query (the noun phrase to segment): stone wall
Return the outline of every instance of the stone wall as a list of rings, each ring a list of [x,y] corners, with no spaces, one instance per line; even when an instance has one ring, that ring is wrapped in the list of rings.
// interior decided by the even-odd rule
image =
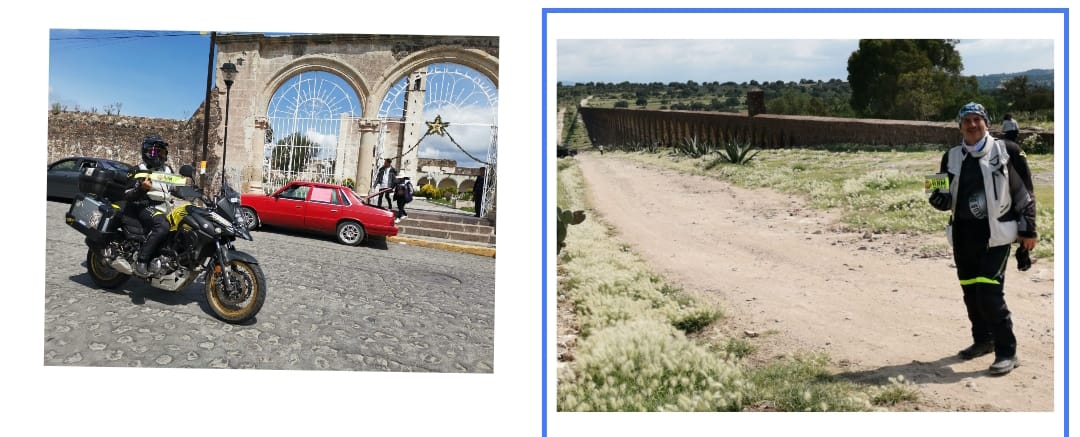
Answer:
[[[140,148],[143,139],[150,134],[157,134],[170,144],[168,162],[176,168],[184,164],[191,164],[198,168],[198,162],[202,160],[204,137],[202,108],[200,107],[190,120],[161,119],[135,116],[98,114],[84,112],[48,111],[47,164],[69,156],[86,156],[112,159],[134,165],[141,161]],[[214,155],[215,151],[212,146],[207,149],[210,156],[208,170],[216,167],[220,157]],[[210,131],[210,144],[220,144],[220,138]],[[211,124],[217,123],[220,115],[217,111],[212,111]]]
[[[920,144],[954,145],[959,143],[962,137],[957,124],[949,122],[931,122],[760,114],[752,117],[742,114],[688,111],[675,111],[580,107],[579,111],[589,135],[595,144],[622,145],[676,145],[690,138],[710,144],[722,144],[733,141],[747,141],[760,148],[785,148],[846,143],[897,146]],[[1029,135],[1040,135],[1046,143],[1053,144],[1053,133],[1023,131],[1020,135],[1020,141]],[[990,133],[1000,135],[1000,130],[992,128]]]

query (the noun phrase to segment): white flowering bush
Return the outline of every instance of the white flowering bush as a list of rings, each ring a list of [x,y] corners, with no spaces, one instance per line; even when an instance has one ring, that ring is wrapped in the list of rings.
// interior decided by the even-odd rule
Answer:
[[[581,346],[574,365],[564,368],[560,378],[557,403],[559,411],[736,411],[741,409],[746,393],[752,388],[738,366],[692,342],[669,324],[655,320],[639,319],[597,330]]]

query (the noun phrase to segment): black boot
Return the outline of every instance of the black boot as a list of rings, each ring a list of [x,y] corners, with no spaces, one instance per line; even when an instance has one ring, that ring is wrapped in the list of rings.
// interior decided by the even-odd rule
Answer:
[[[994,352],[994,344],[991,342],[978,342],[958,352],[961,359],[968,360],[975,358]]]
[[[1015,355],[1011,357],[997,357],[994,362],[990,367],[988,372],[992,375],[1003,375],[1008,373],[1020,364],[1018,359]]]
[[[147,266],[147,262],[137,262],[134,269],[134,275],[145,278],[151,276]]]

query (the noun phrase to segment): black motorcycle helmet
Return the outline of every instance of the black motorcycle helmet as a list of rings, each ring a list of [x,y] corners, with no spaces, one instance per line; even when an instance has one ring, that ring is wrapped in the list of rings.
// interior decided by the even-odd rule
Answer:
[[[164,163],[168,154],[168,143],[163,140],[159,135],[149,135],[144,140],[141,147],[141,156],[144,163],[151,168],[160,168]]]

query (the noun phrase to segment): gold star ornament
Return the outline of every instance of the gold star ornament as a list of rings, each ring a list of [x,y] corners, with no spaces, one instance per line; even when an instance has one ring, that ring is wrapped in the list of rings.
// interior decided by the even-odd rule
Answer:
[[[434,121],[430,122],[425,122],[428,127],[427,135],[435,134],[441,136],[446,135],[445,128],[450,125],[450,123],[441,121],[441,115],[437,115]]]

